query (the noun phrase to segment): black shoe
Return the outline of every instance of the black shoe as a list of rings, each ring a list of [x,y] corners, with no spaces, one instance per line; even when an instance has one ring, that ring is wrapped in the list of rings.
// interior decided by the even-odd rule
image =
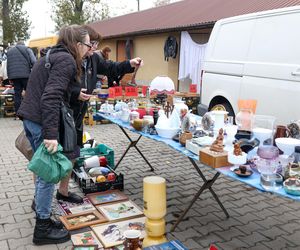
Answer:
[[[60,221],[55,220],[51,219],[50,219],[53,226],[54,227],[57,229],[63,229],[64,227],[63,223]]]
[[[34,227],[33,243],[37,245],[54,244],[62,243],[66,242],[70,240],[70,236],[69,232],[65,229],[59,229],[54,226],[52,221],[49,217],[49,219],[38,219],[37,217],[35,228]]]
[[[57,189],[56,198],[57,200],[68,201],[66,202],[81,204],[79,203],[83,203],[83,198],[76,194],[71,192],[68,192],[68,196],[65,196],[59,193],[59,192]]]

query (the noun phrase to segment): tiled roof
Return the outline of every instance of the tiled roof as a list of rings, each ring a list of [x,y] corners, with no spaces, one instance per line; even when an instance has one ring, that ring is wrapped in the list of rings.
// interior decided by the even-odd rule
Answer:
[[[105,38],[109,38],[133,35],[138,34],[145,34],[176,30],[186,29],[196,27],[212,26],[216,21],[223,18],[261,11],[274,9],[298,5],[300,5],[300,0],[184,0],[167,5],[125,15],[102,21],[96,22],[89,24],[94,28]]]

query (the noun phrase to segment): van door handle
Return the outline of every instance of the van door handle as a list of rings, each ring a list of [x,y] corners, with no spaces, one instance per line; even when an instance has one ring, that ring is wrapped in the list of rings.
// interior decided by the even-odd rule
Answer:
[[[300,76],[300,71],[295,71],[291,72],[291,75],[296,76]]]

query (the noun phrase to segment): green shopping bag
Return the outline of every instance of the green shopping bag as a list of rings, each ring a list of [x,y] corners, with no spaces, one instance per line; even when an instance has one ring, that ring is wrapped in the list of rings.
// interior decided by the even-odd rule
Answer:
[[[52,183],[58,183],[62,179],[67,176],[72,169],[72,164],[70,160],[62,153],[63,149],[61,145],[58,145],[58,149],[56,153],[50,154],[44,144],[43,142],[34,154],[31,161],[29,162],[28,169],[30,170],[38,176],[41,177],[44,181]]]

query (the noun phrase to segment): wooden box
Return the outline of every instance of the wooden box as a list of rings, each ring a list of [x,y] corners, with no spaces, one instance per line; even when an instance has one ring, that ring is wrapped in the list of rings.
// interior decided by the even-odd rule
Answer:
[[[227,153],[228,155],[227,151],[225,151],[222,153],[215,152],[210,150],[209,147],[205,147],[205,148],[200,149],[199,156],[199,161],[204,164],[212,167],[215,168],[227,166],[233,165],[228,162]]]

